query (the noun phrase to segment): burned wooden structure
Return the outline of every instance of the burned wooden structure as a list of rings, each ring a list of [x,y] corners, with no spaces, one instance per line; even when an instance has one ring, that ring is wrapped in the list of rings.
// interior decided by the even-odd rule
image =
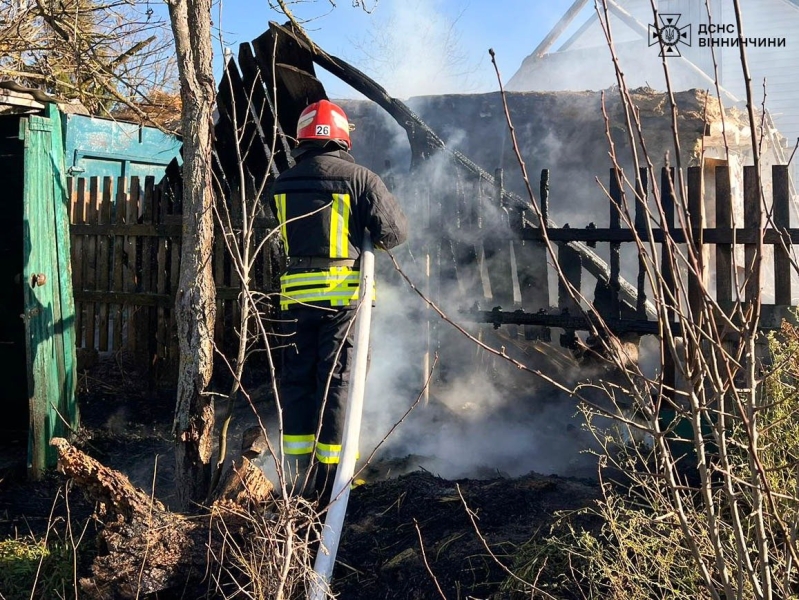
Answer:
[[[321,82],[315,76],[315,63],[350,85],[386,111],[406,132],[411,150],[411,171],[419,169],[432,157],[443,154],[464,183],[464,188],[451,195],[468,193],[467,186],[474,188],[480,196],[496,195],[496,201],[508,215],[523,215],[534,227],[538,224],[528,201],[503,187],[500,175],[490,173],[459,152],[451,150],[438,135],[402,102],[390,96],[383,88],[346,62],[329,55],[291,29],[272,23],[266,32],[250,44],[240,45],[237,63],[233,58],[228,61],[218,96],[220,118],[216,128],[218,162],[220,173],[231,198],[240,190],[257,190],[262,188],[268,174],[279,172],[292,163],[289,151],[295,133],[296,121],[302,109],[310,103],[327,97]],[[564,244],[581,257],[582,267],[599,280],[609,282],[611,274],[608,265],[583,242],[568,241]],[[636,288],[620,277],[619,293],[628,302],[635,303]],[[457,219],[483,219],[475,213],[470,216],[462,206]],[[419,201],[431,206],[424,197]],[[523,261],[531,265],[537,261]]]
[[[489,173],[460,152],[453,150],[409,108],[355,68],[327,54],[288,27],[273,24],[261,37],[240,47],[238,63],[231,59],[220,88],[219,163],[230,189],[259,190],[262,181],[291,164],[290,148],[297,116],[306,104],[327,97],[314,71],[315,64],[332,73],[384,109],[405,131],[411,148],[410,175],[386,175],[386,181],[399,187],[418,228],[434,233],[423,243],[426,265],[422,272],[433,300],[441,299],[443,289],[456,290],[464,306],[473,306],[460,315],[479,322],[516,326],[508,334],[521,339],[551,339],[550,328],[563,329],[559,342],[567,347],[575,342],[575,331],[592,329],[592,317],[576,306],[561,283],[550,295],[544,232],[532,202],[505,188],[502,169]],[[698,248],[715,246],[717,300],[721,307],[731,308],[736,295],[731,255],[736,244],[744,244],[748,256],[762,231],[764,217],[752,167],[744,169],[743,201],[744,227],[734,229],[729,166],[717,166],[714,176],[715,227],[704,227],[703,168],[691,166],[687,172],[687,211],[692,218],[690,232],[675,224],[674,172],[664,168],[660,185],[662,192],[666,223],[654,229],[646,228],[647,204],[636,200],[633,229],[623,226],[621,175],[612,170],[609,180],[608,227],[599,227],[592,223],[559,227],[548,213],[549,173],[544,170],[539,184],[540,210],[547,238],[556,245],[559,262],[568,281],[579,291],[584,272],[596,279],[593,306],[613,333],[658,334],[654,307],[647,297],[642,263],[632,284],[622,276],[621,247],[637,238],[661,244],[668,235],[677,243],[691,242]],[[790,191],[787,167],[773,167],[774,228],[763,231],[765,245],[775,246],[774,275],[775,303],[763,307],[762,328],[777,328],[791,303],[791,269],[785,245],[799,242],[799,230],[790,229]],[[435,186],[432,162],[451,173],[447,186]],[[636,185],[642,198],[649,196],[647,172],[639,173]],[[609,245],[609,261],[603,260],[595,249],[598,243]],[[692,302],[699,293],[699,282],[690,283]],[[743,300],[753,300],[756,292],[748,287]],[[463,275],[470,270],[478,276]]]

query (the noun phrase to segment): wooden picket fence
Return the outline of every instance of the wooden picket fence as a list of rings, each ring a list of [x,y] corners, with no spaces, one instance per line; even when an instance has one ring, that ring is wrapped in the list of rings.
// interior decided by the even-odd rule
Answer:
[[[174,375],[178,353],[174,307],[179,280],[182,216],[181,197],[150,177],[141,182],[138,178],[73,179],[69,181],[73,278],[76,312],[77,347],[100,352],[129,351],[149,364],[153,381],[167,373]],[[459,230],[473,230],[475,244],[449,239],[439,226],[440,245],[430,274],[432,290],[489,260],[493,268],[483,274],[490,280],[491,304],[514,309],[512,313],[474,311],[473,318],[487,322],[524,325],[525,337],[532,339],[551,326],[565,330],[560,342],[567,345],[576,331],[587,326],[574,310],[568,317],[570,302],[563,285],[558,284],[556,315],[552,315],[549,298],[546,256],[540,229],[524,226],[524,220],[511,209],[506,228],[482,228],[481,207],[489,202],[503,203],[502,174],[498,171],[496,189],[487,191],[479,180],[474,186],[465,185],[439,203],[440,218],[456,223]],[[719,305],[730,311],[739,291],[744,300],[753,300],[757,292],[749,287],[736,291],[731,259],[734,245],[743,245],[748,263],[759,234],[766,245],[774,246],[774,304],[762,304],[761,328],[774,330],[792,310],[791,265],[786,246],[799,244],[799,229],[790,228],[790,192],[787,166],[773,166],[772,180],[773,227],[765,225],[752,166],[743,168],[743,228],[733,229],[729,169],[720,165],[714,172],[716,227],[702,227],[700,216],[705,209],[701,169],[694,167],[687,169],[688,199],[696,247],[715,246],[715,286]],[[634,232],[621,226],[619,212],[621,187],[616,173],[610,171],[610,227],[547,227],[548,238],[560,244],[558,251],[563,272],[576,289],[581,289],[585,259],[568,242],[611,244],[606,297],[594,301],[604,319],[627,319],[626,328],[647,335],[657,330],[644,312],[645,279],[639,271],[635,293],[638,305],[622,310],[619,247],[634,240]],[[240,281],[218,227],[211,263],[217,290],[217,318],[214,335],[217,347],[229,353],[238,339]],[[273,293],[278,285],[279,259],[276,239],[258,254],[250,288]],[[650,232],[657,244],[670,234],[679,244],[690,235],[674,222],[675,197],[665,193],[663,201],[668,226]],[[264,217],[257,220],[253,247],[271,230]],[[541,193],[542,211],[548,212],[548,171],[542,172]],[[662,170],[661,190],[672,189],[673,172]],[[688,292],[691,302],[697,301],[701,284],[691,279]],[[484,291],[475,288],[461,292],[482,300]],[[642,206],[636,205],[636,229],[643,218]],[[637,185],[647,195],[646,171]],[[232,206],[233,231],[241,218]],[[480,277],[464,278],[479,285]],[[482,260],[478,256],[478,244],[483,252]]]
[[[148,365],[152,382],[169,382],[175,374],[178,355],[174,303],[179,283],[180,267],[182,213],[180,195],[152,178],[93,178],[74,178],[69,181],[73,283],[76,311],[76,332],[78,348],[101,353],[125,351]],[[215,341],[220,348],[228,349],[235,343],[240,311],[238,300],[240,284],[222,235],[216,235],[212,267],[217,290],[217,319],[215,329]],[[262,290],[269,288],[273,271],[268,246],[256,262],[254,285]],[[257,225],[256,240],[262,239],[268,227],[261,219]]]

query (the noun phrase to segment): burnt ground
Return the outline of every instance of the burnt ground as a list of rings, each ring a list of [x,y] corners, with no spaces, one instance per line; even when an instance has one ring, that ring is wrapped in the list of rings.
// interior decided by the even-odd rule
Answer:
[[[599,493],[598,485],[588,481],[532,474],[518,478],[447,481],[422,470],[395,479],[364,486],[353,491],[348,512],[348,526],[343,536],[338,565],[334,574],[335,588],[346,599],[428,599],[441,597],[436,588],[437,583],[446,598],[509,598],[510,594],[500,591],[501,583],[509,577],[501,565],[511,566],[513,552],[536,535],[545,535],[556,511],[577,509],[591,504]]]
[[[450,481],[422,469],[413,470],[395,478],[380,480],[379,468],[370,470],[370,482],[353,489],[334,578],[334,589],[343,600],[416,599],[440,598],[437,584],[447,599],[511,598],[499,586],[508,576],[499,563],[511,565],[513,550],[537,535],[546,534],[555,512],[589,506],[601,494],[595,480],[529,474],[524,476]],[[82,429],[75,445],[108,466],[122,471],[137,485],[169,504],[172,495],[172,446],[170,435],[174,396],[170,390],[140,391],[142,375],[111,361],[82,376],[80,386]],[[93,507],[78,490],[70,489],[64,502],[65,481],[58,473],[50,473],[40,483],[25,480],[24,444],[18,442],[0,447],[0,539],[31,533],[42,537],[52,522],[63,524],[68,517],[77,522],[91,522]],[[239,415],[236,432],[247,426],[247,415]],[[91,524],[86,535],[91,535],[98,525]],[[406,465],[399,472],[414,468]]]

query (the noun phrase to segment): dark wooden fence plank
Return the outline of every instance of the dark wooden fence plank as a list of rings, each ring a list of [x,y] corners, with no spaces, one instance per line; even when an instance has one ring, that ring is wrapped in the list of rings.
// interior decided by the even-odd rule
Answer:
[[[156,292],[160,295],[165,295],[167,291],[167,252],[168,238],[158,238],[157,243],[156,272]],[[162,360],[166,357],[169,332],[168,331],[168,321],[165,307],[159,306],[157,309],[157,356]],[[160,186],[156,188],[155,199],[155,217],[160,222],[166,215],[166,200],[163,187]]]
[[[151,365],[155,354],[155,340],[157,323],[155,319],[155,311],[150,307],[140,309],[139,316],[137,350],[145,355]],[[141,286],[143,290],[152,291],[156,288],[153,275],[154,267],[154,254],[156,238],[144,237],[141,241]],[[154,221],[154,192],[155,184],[153,176],[147,176],[145,180],[143,199],[143,204],[140,208],[140,220],[146,225],[152,225]]]
[[[705,267],[702,228],[705,222],[704,213],[702,167],[689,167],[687,173],[687,184],[689,223],[691,230],[691,243],[695,260],[694,271],[688,273],[688,301],[695,323],[699,324],[701,316],[702,301],[704,294],[704,273]]]
[[[128,293],[135,293],[141,284],[139,264],[140,260],[139,253],[139,242],[137,236],[130,232],[130,228],[138,222],[140,211],[140,201],[141,193],[139,177],[131,177],[125,212],[126,233],[125,244],[127,255],[124,290]],[[135,353],[138,351],[137,344],[138,337],[137,330],[139,323],[138,314],[140,307],[131,302],[128,309],[127,330],[127,349]]]
[[[717,166],[715,172],[716,202],[716,229],[731,231],[733,226],[733,217],[729,166]],[[731,243],[716,244],[716,300],[723,305],[727,305],[732,302],[732,288],[733,284],[732,273],[732,251],[733,247]]]
[[[124,255],[125,239],[123,235],[113,235],[113,264],[112,291],[124,291]],[[117,178],[116,195],[113,220],[118,232],[123,231],[127,208],[127,180],[122,177]],[[125,314],[125,306],[121,304],[113,304],[111,313],[113,325],[112,347],[114,351],[122,350],[123,340],[123,322]]]
[[[86,253],[84,257],[85,272],[84,281],[85,279],[84,289],[91,290],[97,290],[96,262],[97,258],[97,236],[87,235]],[[86,223],[97,223],[98,219],[99,185],[98,177],[91,177],[89,183],[89,194],[86,212]],[[95,332],[96,328],[95,322],[96,308],[94,302],[88,302],[86,306],[85,344],[87,348],[97,349]]]
[[[97,289],[104,291],[109,291],[109,283],[110,255],[109,250],[111,238],[107,235],[99,235],[97,246]],[[113,180],[109,177],[105,177],[102,182],[102,194],[98,217],[100,224],[111,224],[113,189]],[[108,351],[109,327],[109,305],[105,303],[98,303],[98,351]]]
[[[664,218],[661,228],[668,233],[674,226],[675,191],[674,186],[674,169],[664,167],[661,172],[660,202]],[[670,306],[667,312],[669,322],[675,321],[674,304],[668,297],[669,292],[676,293],[673,269],[673,253],[668,244],[663,244],[661,251],[661,265],[662,283],[664,290],[664,299]],[[665,387],[665,395],[673,399],[676,379],[676,366],[672,354],[666,347],[662,347],[663,363],[663,383]]]
[[[178,284],[180,280],[180,250],[181,252],[180,234],[169,237],[169,295],[174,299],[178,291]],[[169,308],[169,338],[167,354],[170,361],[177,361],[179,354],[177,332],[177,323],[175,320],[175,307],[173,301]],[[169,198],[169,217],[173,219],[181,217],[180,211],[181,207],[179,200],[180,189],[171,190]]]
[[[636,184],[635,215],[634,223],[636,231],[639,236],[645,235],[647,224],[649,218],[648,209],[649,177],[649,172],[647,168],[640,168]],[[638,264],[636,315],[638,319],[646,320],[646,282],[647,278],[644,258],[643,254],[639,253]]]
[[[622,184],[622,173],[613,167],[610,171],[609,192],[609,229],[614,230],[621,229],[621,216],[623,191]],[[610,243],[610,304],[609,309],[611,318],[619,318],[621,314],[621,308],[619,300],[620,282],[620,243]]]
[[[762,222],[761,192],[758,174],[753,166],[744,166],[744,189],[743,199],[744,227],[751,231],[760,231]],[[754,243],[748,243],[744,245],[745,279],[744,299],[748,302],[758,299],[760,295],[760,276],[759,267],[763,257],[758,255],[758,245]]]
[[[774,165],[772,169],[773,203],[773,214],[774,226],[780,231],[790,227],[790,206],[789,171],[788,166]],[[788,242],[774,246],[774,271],[775,303],[779,305],[790,305],[792,300],[791,295],[791,266]]]

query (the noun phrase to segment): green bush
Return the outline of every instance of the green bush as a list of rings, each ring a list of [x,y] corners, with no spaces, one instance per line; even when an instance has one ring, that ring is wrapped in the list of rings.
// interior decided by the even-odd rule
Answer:
[[[702,599],[711,597],[703,588],[690,553],[684,546],[680,530],[673,519],[655,520],[648,511],[639,507],[610,488],[606,488],[605,499],[595,508],[560,515],[547,536],[533,538],[518,551],[513,571],[518,578],[507,578],[503,590],[515,592],[518,598],[531,598],[531,586],[538,591],[533,598],[601,598],[609,600]]]

